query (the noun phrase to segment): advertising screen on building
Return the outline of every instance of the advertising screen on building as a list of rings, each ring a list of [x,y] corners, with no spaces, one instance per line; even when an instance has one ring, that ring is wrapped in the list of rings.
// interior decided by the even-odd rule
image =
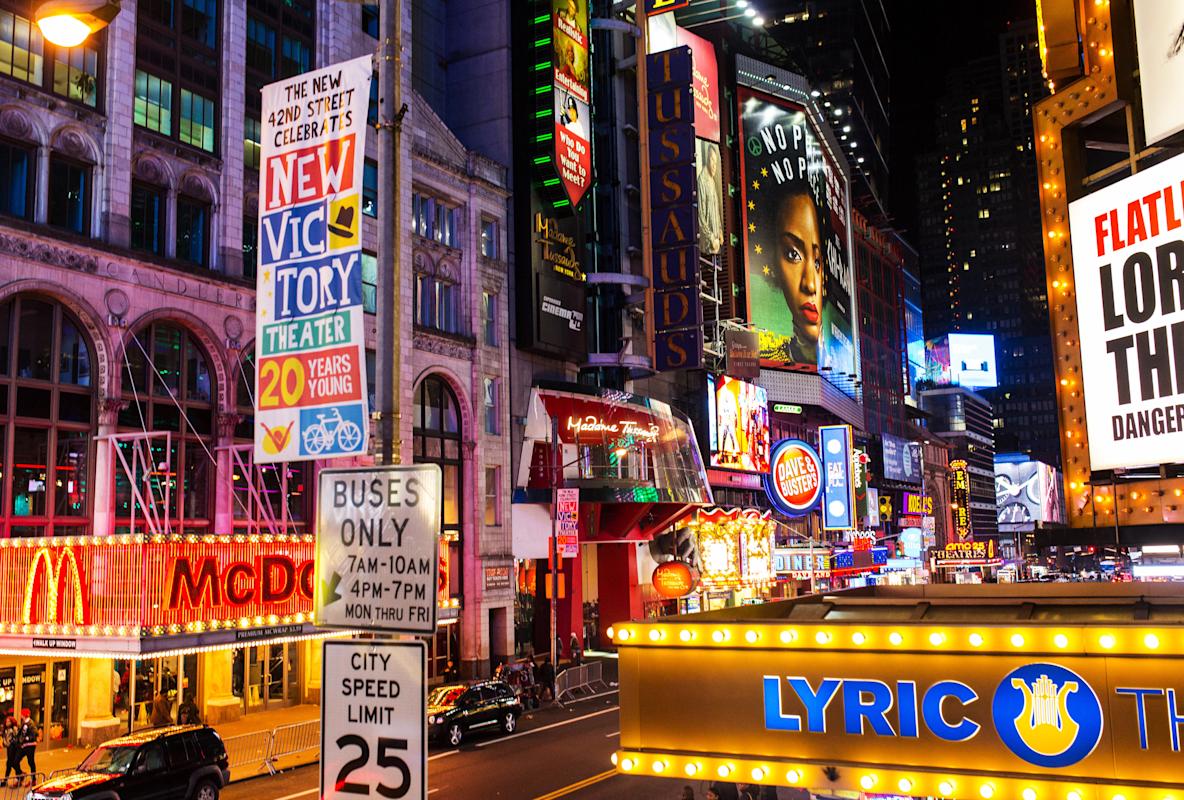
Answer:
[[[763,387],[723,375],[715,377],[708,376],[708,413],[711,445],[710,466],[760,473],[768,472],[770,443],[767,394]]]
[[[819,427],[820,451],[824,472],[822,508],[822,525],[824,530],[849,530],[856,527],[853,470],[852,430],[850,425],[828,425]]]
[[[997,367],[994,340],[994,336],[989,334],[972,334],[952,333],[925,342],[926,378],[936,386],[952,385],[970,388],[992,388],[998,386]]]
[[[1184,83],[1184,50],[1181,37],[1184,20],[1178,0],[1135,0],[1133,4],[1135,29],[1138,54],[1139,79],[1145,142],[1149,146],[1184,129],[1184,107],[1180,102],[1180,88]]]
[[[741,88],[739,92],[740,103],[742,200],[749,322],[761,331],[761,353],[764,364],[813,371],[825,366],[833,377],[857,373],[853,321],[853,277],[849,251],[849,205],[847,180],[827,151],[803,106]]]
[[[1089,455],[1093,470],[1184,462],[1184,257],[1184,155],[1179,155],[1071,203],[1069,213]]]
[[[572,207],[578,206],[590,184],[591,168],[588,18],[587,0],[552,0],[554,62],[553,67],[554,82],[555,148],[555,166]]]
[[[1005,526],[1032,527],[1033,523],[1060,523],[1064,521],[1064,513],[1059,472],[1053,467],[1042,462],[1030,460],[1004,461],[997,459],[995,463],[995,481],[997,520],[1001,528],[1006,530]]]
[[[914,484],[919,484],[921,480],[921,451],[920,444],[916,442],[911,442],[889,434],[882,434],[881,439],[883,476],[889,480]]]
[[[257,463],[356,456],[366,453],[369,428],[364,330],[360,200],[363,186],[366,111],[372,71],[370,55],[267,85],[262,89],[262,116],[255,363],[255,459]]]

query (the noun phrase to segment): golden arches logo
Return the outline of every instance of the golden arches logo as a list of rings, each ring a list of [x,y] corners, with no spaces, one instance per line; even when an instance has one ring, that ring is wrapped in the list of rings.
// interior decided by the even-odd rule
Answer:
[[[41,622],[52,624],[64,622],[67,598],[71,599],[72,621],[75,625],[86,625],[86,613],[82,573],[75,552],[67,546],[57,554],[56,564],[50,547],[42,547],[37,550],[29,567],[23,600],[22,622],[26,624]],[[34,599],[39,596],[47,600],[44,620],[34,620]],[[64,590],[67,578],[71,591],[68,595]],[[37,591],[39,580],[43,591]]]
[[[1023,708],[1015,720],[1016,731],[1023,742],[1036,753],[1045,756],[1057,756],[1067,751],[1076,740],[1081,727],[1072,717],[1068,709],[1068,696],[1080,688],[1076,681],[1067,680],[1058,685],[1044,673],[1030,685],[1021,678],[1013,678],[1010,685],[1023,693]]]

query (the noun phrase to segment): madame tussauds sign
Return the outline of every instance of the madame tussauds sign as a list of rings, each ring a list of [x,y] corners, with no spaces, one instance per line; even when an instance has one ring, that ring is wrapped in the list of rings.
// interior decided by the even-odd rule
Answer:
[[[1178,156],[1070,204],[1070,221],[1086,415],[1091,465],[1094,470],[1179,462],[1184,451],[1184,156]]]

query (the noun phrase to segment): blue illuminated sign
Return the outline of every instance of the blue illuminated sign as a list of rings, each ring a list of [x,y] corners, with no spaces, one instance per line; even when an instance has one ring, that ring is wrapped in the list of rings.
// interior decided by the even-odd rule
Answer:
[[[823,473],[823,530],[850,530],[856,527],[854,512],[854,484],[852,472],[852,435],[850,425],[831,425],[819,427]]]

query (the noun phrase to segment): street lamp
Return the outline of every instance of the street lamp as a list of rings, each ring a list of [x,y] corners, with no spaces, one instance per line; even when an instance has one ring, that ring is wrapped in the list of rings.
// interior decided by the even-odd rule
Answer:
[[[60,47],[73,47],[82,43],[91,34],[101,29],[110,23],[120,11],[120,0],[46,0],[37,7],[34,18],[45,39]]]

